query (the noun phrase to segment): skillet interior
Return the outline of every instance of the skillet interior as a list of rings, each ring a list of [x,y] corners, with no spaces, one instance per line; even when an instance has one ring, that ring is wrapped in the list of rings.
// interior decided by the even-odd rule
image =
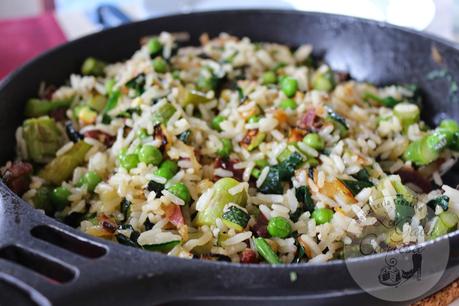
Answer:
[[[446,43],[428,36],[373,22],[346,17],[322,14],[281,11],[227,11],[173,16],[139,22],[95,34],[69,43],[37,58],[7,78],[0,86],[0,137],[1,141],[0,160],[2,164],[14,156],[14,131],[22,121],[23,105],[28,98],[36,95],[40,82],[59,85],[73,72],[77,72],[84,58],[94,56],[107,61],[126,59],[138,48],[140,37],[165,31],[174,32],[185,31],[191,33],[191,44],[197,44],[200,33],[206,32],[213,36],[221,32],[250,37],[253,41],[270,41],[295,46],[308,42],[312,44],[316,53],[324,55],[326,61],[336,70],[348,71],[353,78],[381,84],[396,83],[416,83],[423,89],[426,99],[423,113],[428,115],[423,119],[432,125],[444,116],[459,119],[459,101],[455,102],[457,96],[449,94],[452,81],[446,79],[430,80],[426,77],[432,70],[447,69],[453,80],[459,71],[458,51]],[[243,298],[251,296],[260,298],[273,297],[272,303],[285,301],[283,296],[290,295],[290,304],[305,300],[330,304],[348,302],[380,302],[363,293],[352,281],[342,261],[320,265],[302,265],[286,267],[246,266],[179,260],[103,242],[109,254],[96,260],[82,260],[79,256],[31,239],[29,231],[35,224],[54,224],[59,228],[74,231],[34,211],[13,195],[2,184],[3,199],[0,208],[0,246],[20,243],[27,248],[34,248],[60,259],[77,268],[74,279],[65,285],[57,287],[35,275],[31,276],[24,271],[15,269],[0,259],[0,267],[38,289],[57,305],[64,301],[68,305],[83,303],[98,305],[97,301],[125,303],[134,295],[139,305],[198,296]],[[443,286],[459,274],[453,267],[457,256],[453,249],[451,266],[437,289]],[[436,63],[430,55],[434,46],[442,56],[443,64]],[[454,170],[449,173],[449,183],[458,183],[459,171]],[[291,271],[298,272],[298,280],[292,284],[289,277]],[[456,245],[457,234],[450,239]],[[218,302],[232,304],[231,299]]]

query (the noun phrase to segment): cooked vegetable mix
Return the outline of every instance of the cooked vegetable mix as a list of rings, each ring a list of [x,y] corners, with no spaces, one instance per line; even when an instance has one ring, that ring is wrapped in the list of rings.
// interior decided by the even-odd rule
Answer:
[[[16,133],[18,160],[6,164],[1,170],[3,181],[36,208],[89,234],[133,247],[188,258],[202,258],[235,262],[276,264],[327,261],[342,257],[347,246],[360,245],[368,232],[378,236],[369,247],[374,252],[436,238],[458,229],[459,191],[442,183],[442,176],[455,162],[459,154],[459,124],[450,118],[430,128],[423,120],[422,95],[418,88],[410,84],[380,86],[349,80],[313,54],[309,45],[294,48],[272,43],[257,43],[224,34],[212,39],[203,34],[199,47],[178,47],[174,34],[162,33],[144,40],[145,44],[128,61],[112,64],[90,57],[81,64],[81,75],[72,75],[68,83],[56,89],[43,87],[38,98],[30,98],[25,105],[25,120]]]

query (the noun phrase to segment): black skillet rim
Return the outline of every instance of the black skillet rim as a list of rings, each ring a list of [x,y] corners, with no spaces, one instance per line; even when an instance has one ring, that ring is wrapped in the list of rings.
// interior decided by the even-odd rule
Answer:
[[[25,70],[34,63],[51,56],[63,49],[72,47],[84,41],[94,39],[94,37],[102,38],[107,33],[115,32],[120,28],[136,27],[141,24],[147,24],[152,20],[166,20],[171,17],[177,17],[189,15],[198,15],[204,18],[208,15],[248,13],[255,13],[260,14],[265,13],[291,15],[320,16],[325,16],[332,19],[341,19],[349,21],[357,21],[361,23],[396,30],[414,36],[422,37],[430,41],[457,50],[457,46],[452,42],[432,34],[398,26],[379,21],[343,15],[323,13],[276,9],[246,9],[236,10],[230,9],[228,10],[219,10],[188,13],[172,14],[154,18],[138,21],[93,33],[62,44],[44,52],[28,61],[17,69],[6,76],[0,83],[0,93],[5,88],[15,82],[16,77],[20,76],[21,72]],[[334,260],[323,263],[308,263],[272,265],[268,264],[245,264],[200,260],[203,265],[228,267],[238,271],[246,271],[250,272],[251,269],[267,269],[267,268],[279,270],[290,269],[288,270],[311,268],[344,266],[346,261],[358,262],[367,261],[383,257],[395,251],[376,254],[343,260],[344,259]],[[99,245],[102,244],[107,250],[107,254],[117,251],[118,247],[133,249],[133,248],[110,241],[88,235],[84,233],[57,221],[62,229],[75,235],[94,242]],[[452,238],[459,238],[459,230],[433,240],[416,245],[421,247],[432,246],[438,241],[448,240]],[[189,259],[176,258],[157,252],[150,252],[149,257],[155,257],[157,256],[163,259],[176,259],[182,261],[186,261]],[[26,209],[33,210],[32,214],[40,214],[20,197],[14,194],[15,199],[19,201],[21,206],[27,206]],[[133,252],[149,253],[148,251],[134,249]],[[46,220],[53,221],[56,219],[45,216]],[[11,192],[9,188],[5,186],[6,189]]]

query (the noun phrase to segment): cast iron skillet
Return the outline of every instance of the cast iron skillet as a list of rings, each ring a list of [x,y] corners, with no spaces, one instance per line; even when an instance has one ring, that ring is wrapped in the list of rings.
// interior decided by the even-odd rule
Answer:
[[[365,292],[351,278],[343,261],[335,261],[324,264],[304,264],[283,266],[255,265],[244,265],[181,259],[127,247],[89,237],[36,211],[0,183],[0,305],[154,305],[158,304],[207,305],[234,305],[238,303],[250,305],[310,305],[373,304],[383,303]],[[296,46],[306,42],[314,45],[315,52],[323,54],[327,62],[335,69],[347,71],[357,80],[365,80],[379,84],[406,82],[420,84],[428,101],[424,107],[425,121],[435,123],[445,115],[459,120],[459,104],[454,102],[454,93],[449,95],[450,83],[459,71],[459,52],[448,43],[426,35],[375,22],[346,17],[322,14],[285,11],[249,11],[223,11],[171,16],[126,25],[91,35],[66,44],[38,57],[8,77],[0,86],[0,160],[2,164],[14,156],[14,131],[21,124],[24,103],[27,99],[36,95],[41,81],[58,85],[63,83],[72,72],[77,72],[84,58],[94,56],[110,62],[128,58],[139,46],[141,36],[156,34],[162,31],[188,31],[191,35],[191,42],[197,44],[199,35],[205,31],[214,36],[223,31],[239,36],[247,36],[256,41],[271,41]],[[449,234],[451,250],[448,266],[441,280],[429,293],[439,290],[459,276],[459,233]],[[425,75],[438,68],[446,68],[452,74],[449,80],[428,80]],[[444,63],[438,64],[430,56],[434,46],[442,56]],[[458,170],[452,170],[449,176],[450,183],[454,185],[458,182]],[[363,264],[385,254],[355,259]],[[291,272],[296,272],[297,281],[291,282]],[[436,248],[437,243],[428,243],[425,248]]]

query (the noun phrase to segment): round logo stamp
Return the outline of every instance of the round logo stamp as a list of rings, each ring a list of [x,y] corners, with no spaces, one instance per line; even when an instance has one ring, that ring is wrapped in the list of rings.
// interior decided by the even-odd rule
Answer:
[[[417,242],[424,239],[428,241],[428,227],[433,225],[424,221],[417,224],[411,221],[412,215],[406,213],[406,209],[398,207],[397,216],[391,221],[377,218],[376,224],[366,228],[358,238],[353,239],[353,243],[345,245],[344,250],[345,263],[350,274],[358,285],[364,290],[375,297],[387,301],[406,301],[415,299],[426,293],[436,285],[445,271],[448,261],[450,252],[448,239],[444,237],[429,241],[421,246]],[[396,199],[385,198],[380,200],[380,205],[388,205]],[[434,211],[427,206],[427,216],[432,220],[435,216]],[[358,260],[356,257],[367,256]],[[403,215],[409,216],[403,220]],[[411,204],[416,199],[411,199]]]

